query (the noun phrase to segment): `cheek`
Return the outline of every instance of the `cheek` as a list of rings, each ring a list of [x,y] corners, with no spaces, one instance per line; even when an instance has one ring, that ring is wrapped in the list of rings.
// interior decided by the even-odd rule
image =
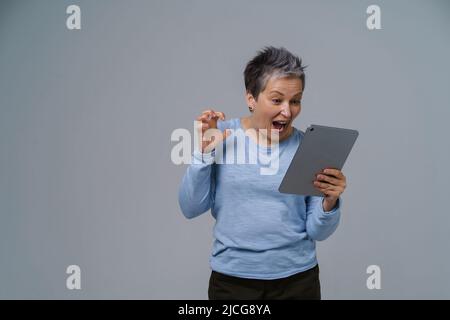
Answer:
[[[259,118],[263,121],[270,122],[279,114],[279,110],[278,110],[275,108],[270,107],[266,106],[260,106],[259,110]]]

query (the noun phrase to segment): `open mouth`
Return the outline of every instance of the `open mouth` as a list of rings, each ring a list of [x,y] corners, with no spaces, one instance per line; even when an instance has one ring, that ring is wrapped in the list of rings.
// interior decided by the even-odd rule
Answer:
[[[273,128],[279,131],[280,132],[284,131],[285,129],[288,124],[288,122],[286,121],[273,121],[272,124]]]

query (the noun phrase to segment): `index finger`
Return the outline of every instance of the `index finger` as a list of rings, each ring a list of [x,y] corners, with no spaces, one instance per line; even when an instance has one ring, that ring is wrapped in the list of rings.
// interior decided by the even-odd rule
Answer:
[[[225,114],[222,112],[218,111],[213,113],[216,113],[214,114],[220,118],[218,119],[224,120],[225,118]]]
[[[326,174],[334,176],[340,178],[344,177],[343,176],[342,172],[340,170],[331,168],[326,168],[322,171]]]
[[[219,116],[218,117],[218,112],[216,112],[212,110],[210,111],[208,112],[210,113],[204,114],[208,116],[207,120],[209,121],[209,120],[218,118]]]
[[[202,112],[202,116],[206,116],[208,117],[207,120],[212,120],[210,119],[216,116],[216,112],[212,109],[208,109]]]
[[[197,119],[196,120],[202,123],[207,123],[208,121],[208,115],[204,114],[206,115],[204,115],[197,117]]]
[[[206,109],[208,110],[204,110],[202,113],[202,116],[204,114],[208,114],[212,112],[216,112],[212,109]]]

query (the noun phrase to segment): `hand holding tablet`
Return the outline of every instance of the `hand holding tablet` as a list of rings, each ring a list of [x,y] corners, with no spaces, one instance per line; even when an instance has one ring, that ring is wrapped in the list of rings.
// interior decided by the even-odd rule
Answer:
[[[323,169],[330,168],[341,170],[358,136],[358,131],[349,129],[331,127],[316,125],[312,125],[308,127],[296,153],[279,187],[279,191],[283,193],[318,196],[323,196],[323,192],[320,192],[313,183],[317,174],[323,172]]]

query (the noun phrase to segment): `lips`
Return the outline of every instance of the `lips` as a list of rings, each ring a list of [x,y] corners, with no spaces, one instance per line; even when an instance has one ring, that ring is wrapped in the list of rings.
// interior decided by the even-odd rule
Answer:
[[[280,132],[282,132],[286,127],[288,123],[288,121],[275,120],[277,121],[273,121],[272,124],[273,128],[274,128]]]

